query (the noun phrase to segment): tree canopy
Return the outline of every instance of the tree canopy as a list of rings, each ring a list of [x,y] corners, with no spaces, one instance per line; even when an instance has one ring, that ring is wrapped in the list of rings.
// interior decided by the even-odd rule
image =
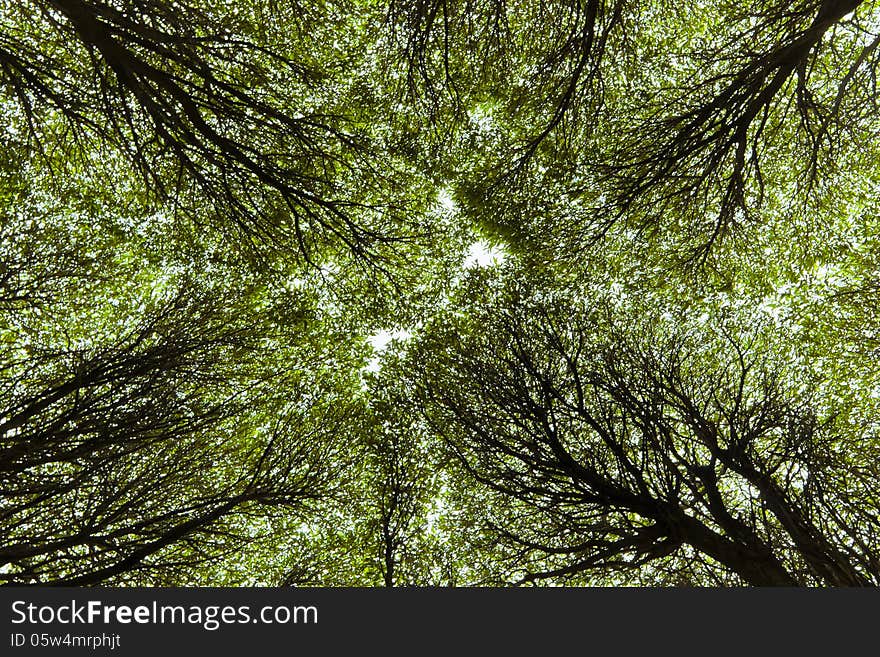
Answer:
[[[680,2],[629,0],[327,0],[0,0],[0,421],[0,583],[80,585],[748,585],[869,586],[880,584],[880,153],[880,3],[872,0],[687,0]]]

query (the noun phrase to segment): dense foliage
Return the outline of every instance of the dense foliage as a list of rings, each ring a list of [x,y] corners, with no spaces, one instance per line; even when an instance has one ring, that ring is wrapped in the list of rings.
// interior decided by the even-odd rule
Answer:
[[[880,3],[873,0],[683,0],[386,0],[0,0],[0,459],[0,582],[49,584],[486,585],[880,585],[880,172]]]

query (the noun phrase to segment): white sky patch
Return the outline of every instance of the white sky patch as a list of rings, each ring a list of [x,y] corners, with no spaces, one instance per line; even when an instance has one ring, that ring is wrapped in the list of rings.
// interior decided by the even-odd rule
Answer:
[[[437,195],[437,202],[439,211],[445,214],[451,214],[455,212],[456,208],[456,204],[451,189],[447,188],[442,188]]]
[[[412,335],[410,331],[404,330],[397,330],[391,331],[381,330],[367,338],[367,340],[373,350],[373,355],[368,362],[365,370],[369,372],[378,372],[382,353],[386,350],[391,341],[396,340],[404,341],[409,339]]]
[[[382,330],[367,338],[374,351],[380,352],[384,351],[392,340],[406,340],[410,338],[412,334],[406,330],[400,330],[388,331]]]
[[[493,246],[484,240],[479,240],[471,245],[463,265],[465,269],[488,267],[503,263],[506,257],[503,249]]]

